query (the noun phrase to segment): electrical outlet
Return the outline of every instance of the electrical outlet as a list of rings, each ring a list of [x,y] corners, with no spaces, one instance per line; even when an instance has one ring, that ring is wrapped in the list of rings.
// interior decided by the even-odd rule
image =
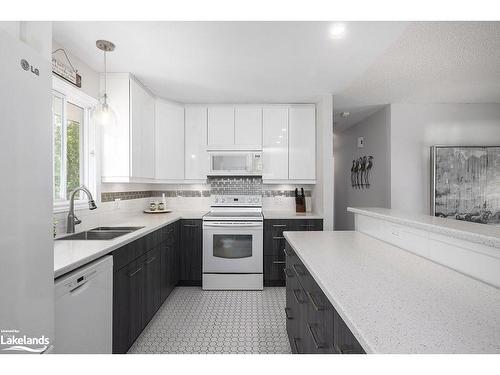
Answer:
[[[358,137],[357,140],[357,147],[360,148],[364,148],[364,137]]]
[[[119,208],[120,210],[120,206],[121,198],[115,198],[114,203],[114,209],[118,210]]]

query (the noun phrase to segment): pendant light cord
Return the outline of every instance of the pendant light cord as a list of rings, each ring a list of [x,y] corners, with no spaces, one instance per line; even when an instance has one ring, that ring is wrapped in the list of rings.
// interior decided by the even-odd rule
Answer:
[[[106,56],[106,51],[104,51],[104,89],[105,87],[104,94],[104,104],[107,104],[107,79]]]

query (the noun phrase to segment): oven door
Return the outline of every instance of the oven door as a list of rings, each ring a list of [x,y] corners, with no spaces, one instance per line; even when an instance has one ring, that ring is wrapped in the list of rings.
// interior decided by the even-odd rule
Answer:
[[[263,222],[228,222],[208,221],[203,223],[203,273],[263,273]]]

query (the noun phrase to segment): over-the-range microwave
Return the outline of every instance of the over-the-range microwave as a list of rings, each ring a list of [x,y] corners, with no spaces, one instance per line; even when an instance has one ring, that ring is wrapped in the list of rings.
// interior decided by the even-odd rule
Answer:
[[[210,161],[208,176],[262,176],[262,153],[253,151],[209,151]]]

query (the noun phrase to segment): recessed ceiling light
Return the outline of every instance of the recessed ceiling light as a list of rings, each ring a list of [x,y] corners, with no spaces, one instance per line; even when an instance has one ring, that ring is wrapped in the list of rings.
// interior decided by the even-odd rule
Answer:
[[[345,35],[346,29],[345,25],[342,23],[336,23],[331,26],[329,32],[331,38],[335,39],[339,39],[343,37]]]

